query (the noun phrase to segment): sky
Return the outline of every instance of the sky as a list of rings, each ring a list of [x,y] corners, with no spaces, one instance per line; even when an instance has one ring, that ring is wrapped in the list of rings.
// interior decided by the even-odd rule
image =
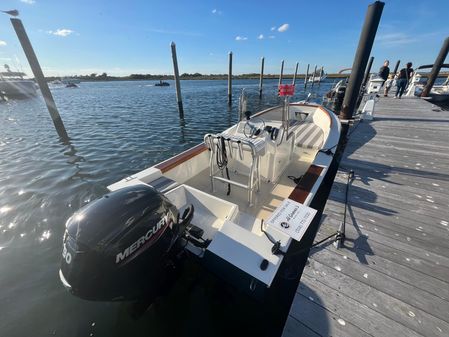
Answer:
[[[173,74],[170,46],[171,41],[176,42],[180,73],[227,73],[228,52],[233,51],[233,70],[235,74],[260,72],[260,57],[265,56],[265,73],[279,73],[281,60],[285,60],[284,73],[293,73],[296,61],[300,64],[300,72],[304,72],[307,64],[324,66],[325,71],[331,73],[351,66],[368,6],[373,1],[359,0],[326,1],[322,0],[307,1],[239,0],[130,0],[124,1],[93,0],[1,0],[0,10],[17,9],[46,76],[80,75],[105,72],[110,75],[122,76],[134,73]],[[399,59],[404,63],[411,60],[415,65],[433,63],[445,38],[449,36],[449,0],[386,0],[381,21],[371,55],[375,57],[373,69],[379,68],[385,59],[389,59],[392,65]],[[0,64],[8,63],[12,70],[22,70],[31,74],[25,57],[7,15],[0,16]]]

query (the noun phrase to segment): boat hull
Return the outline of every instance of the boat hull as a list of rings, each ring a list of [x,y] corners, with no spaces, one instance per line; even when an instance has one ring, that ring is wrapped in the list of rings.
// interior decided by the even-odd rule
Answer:
[[[36,91],[36,87],[34,82],[30,80],[13,80],[11,81],[0,81],[0,92],[3,97],[8,98],[25,98],[32,97],[36,96],[37,92]]]

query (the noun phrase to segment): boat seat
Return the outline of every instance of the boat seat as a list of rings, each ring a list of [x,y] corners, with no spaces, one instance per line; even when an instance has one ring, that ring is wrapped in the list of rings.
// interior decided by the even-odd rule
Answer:
[[[295,145],[299,147],[318,150],[322,148],[324,137],[324,133],[322,129],[313,122],[303,123],[303,124],[299,125],[295,131],[296,138],[295,139]]]

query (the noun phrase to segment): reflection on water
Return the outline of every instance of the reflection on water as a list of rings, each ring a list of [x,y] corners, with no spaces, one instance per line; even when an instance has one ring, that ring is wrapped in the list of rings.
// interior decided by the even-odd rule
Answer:
[[[106,186],[122,178],[154,164],[201,142],[205,133],[221,131],[236,122],[238,94],[245,87],[249,95],[248,107],[253,112],[278,103],[276,92],[277,80],[265,80],[263,100],[258,100],[258,80],[235,80],[232,110],[227,108],[227,81],[182,81],[185,120],[179,121],[174,87],[149,87],[150,82],[123,82],[81,83],[77,89],[55,88],[53,94],[70,138],[65,141],[59,140],[50,117],[41,98],[25,100],[12,100],[0,103],[0,304],[0,336],[52,335],[67,336],[111,336],[126,329],[113,322],[122,322],[122,310],[117,304],[85,302],[69,295],[59,281],[58,273],[62,236],[66,219],[78,208],[106,193]],[[330,88],[331,82],[321,84],[317,98]],[[305,96],[302,89],[293,99],[302,100]],[[142,330],[141,335],[147,335],[148,330]]]

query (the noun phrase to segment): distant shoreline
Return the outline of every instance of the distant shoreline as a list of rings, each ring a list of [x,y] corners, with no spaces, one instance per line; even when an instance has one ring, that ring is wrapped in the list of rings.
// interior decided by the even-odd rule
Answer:
[[[101,75],[94,74],[88,75],[77,75],[70,77],[84,82],[105,81],[138,81],[142,80],[159,81],[174,80],[174,75],[163,75],[141,74],[132,74],[128,76],[119,77],[117,76],[109,76],[104,73]],[[217,74],[205,75],[196,73],[194,74],[182,74],[180,77],[181,80],[228,80],[228,74]],[[240,75],[233,75],[232,80],[246,79],[259,79],[261,74],[242,74]],[[326,78],[330,78],[332,79],[349,77],[350,73],[344,74],[333,73],[331,74],[326,74]],[[265,74],[262,79],[279,79],[279,74]],[[48,82],[61,79],[60,77],[56,77],[45,77]],[[282,79],[293,79],[293,74],[284,74]],[[440,73],[439,79],[449,76],[449,72]],[[296,78],[299,79],[304,80],[306,74],[298,74]]]

